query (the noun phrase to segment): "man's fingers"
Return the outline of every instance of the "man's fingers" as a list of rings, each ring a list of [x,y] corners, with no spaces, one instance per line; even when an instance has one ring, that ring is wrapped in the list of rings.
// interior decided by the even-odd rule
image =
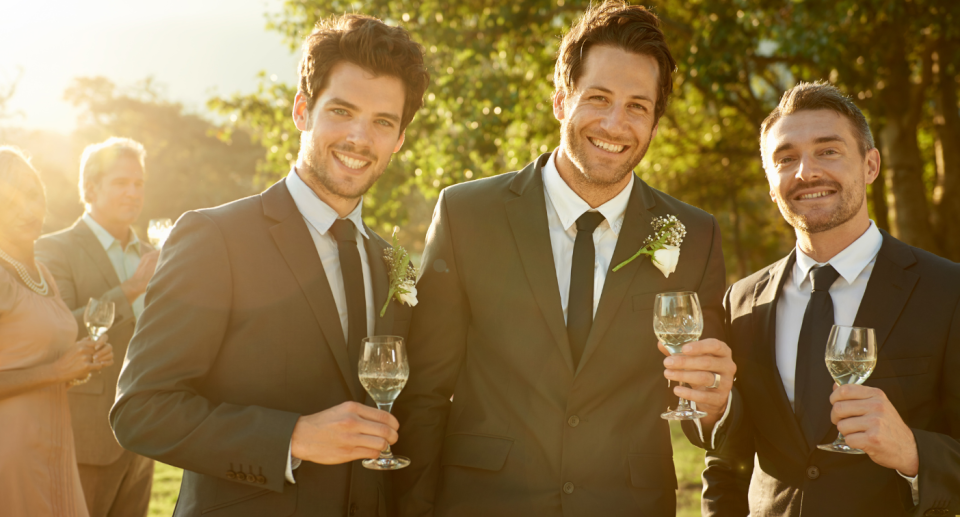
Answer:
[[[360,418],[354,427],[354,431],[361,435],[373,437],[386,440],[391,444],[396,442],[398,438],[398,434],[396,430],[385,424]]]
[[[845,400],[860,400],[878,397],[884,398],[882,390],[867,386],[851,384],[840,386],[833,390],[829,399],[832,404]]]
[[[662,342],[658,341],[657,345],[659,350],[661,351],[661,353],[668,357],[671,355],[670,353],[663,344]]]
[[[726,406],[728,398],[726,393],[722,393],[716,390],[698,390],[681,386],[678,386],[673,388],[674,394],[689,401],[696,402],[698,409],[703,410],[715,409],[719,410]]]
[[[713,356],[703,355],[705,356],[675,356],[664,359],[664,366],[669,369],[714,372],[729,375],[736,369],[735,364],[728,358],[721,358]]]
[[[393,415],[387,412],[361,404],[353,403],[355,405],[351,407],[351,411],[356,413],[357,415],[366,420],[375,422],[389,426],[394,430],[399,429],[399,423]]]
[[[844,418],[835,423],[840,433],[841,433],[845,436],[859,433],[863,433],[875,427],[877,427],[878,423],[876,418],[870,415],[859,416]]]
[[[683,354],[687,356],[693,356],[710,355],[720,357],[730,357],[732,354],[730,349],[723,341],[711,338],[705,340],[688,343],[683,346]]]
[[[694,371],[672,370],[665,370],[664,375],[667,379],[688,384],[694,387],[705,387],[714,384],[715,374],[709,371]],[[721,373],[721,387],[728,383]]]

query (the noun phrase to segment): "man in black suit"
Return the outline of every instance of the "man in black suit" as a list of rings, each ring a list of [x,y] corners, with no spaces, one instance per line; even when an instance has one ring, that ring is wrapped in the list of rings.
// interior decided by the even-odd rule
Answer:
[[[738,369],[734,414],[743,416],[738,425],[731,424],[721,448],[708,454],[702,503],[704,515],[799,516],[854,515],[860,516],[953,515],[960,512],[960,380],[955,371],[960,365],[960,265],[907,245],[875,227],[867,213],[866,186],[877,178],[881,160],[862,112],[832,85],[802,83],[788,91],[761,127],[761,146],[771,197],[796,232],[797,246],[788,256],[732,286],[726,296],[729,340]],[[878,350],[876,368],[864,385],[835,386],[824,362],[825,343],[832,324],[875,328]],[[865,456],[822,451],[815,446],[832,441],[840,430],[850,446],[864,450]]]
[[[393,476],[403,516],[465,517],[470,516],[564,517],[675,516],[677,487],[668,423],[659,416],[683,394],[707,413],[701,425],[706,435],[725,412],[735,369],[727,347],[714,338],[688,344],[690,357],[664,358],[658,350],[652,317],[655,294],[667,291],[697,292],[706,319],[702,337],[720,338],[725,277],[718,224],[712,216],[648,186],[633,173],[654,136],[672,86],[673,62],[653,12],[617,0],[592,7],[564,38],[558,59],[553,110],[563,133],[559,148],[517,171],[448,188],[441,194],[427,238],[410,337],[410,380],[395,407],[403,434],[395,450],[412,459],[412,465]],[[652,220],[673,215],[687,227],[678,257],[663,252],[656,265],[647,257],[612,270],[637,252],[654,232]],[[699,387],[669,389],[664,378],[664,361],[674,361],[670,379],[688,381]]]
[[[365,16],[349,15],[321,22],[305,42],[293,117],[302,138],[297,163],[288,176],[261,194],[213,209],[188,212],[179,220],[163,250],[156,275],[148,287],[145,310],[129,348],[110,419],[118,440],[127,449],[185,469],[176,516],[273,516],[388,515],[388,488],[382,473],[365,469],[355,460],[374,457],[398,436],[396,418],[369,405],[357,373],[360,340],[370,334],[406,335],[411,309],[388,297],[389,280],[383,252],[389,245],[361,222],[362,195],[378,179],[403,142],[405,128],[421,105],[428,80],[421,48],[405,31]],[[389,301],[384,317],[378,312]]]

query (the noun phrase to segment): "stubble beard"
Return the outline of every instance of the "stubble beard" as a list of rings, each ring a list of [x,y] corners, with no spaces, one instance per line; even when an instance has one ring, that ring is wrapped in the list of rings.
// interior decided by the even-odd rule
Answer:
[[[313,182],[332,195],[347,200],[357,199],[366,194],[384,172],[389,160],[381,166],[379,170],[372,171],[365,183],[358,187],[336,182],[331,176],[326,164],[313,144],[308,140],[304,139],[301,144],[302,150],[306,159],[302,161],[299,170],[309,177]],[[370,159],[374,164],[378,161],[367,153],[358,152],[350,146],[341,145],[342,150],[362,155]],[[334,146],[333,150],[341,150]]]
[[[634,153],[633,159],[629,160],[611,171],[606,171],[609,175],[600,174],[601,171],[593,171],[589,169],[588,164],[586,145],[593,145],[584,137],[579,139],[576,129],[573,124],[563,121],[561,130],[563,139],[566,143],[565,150],[580,173],[574,175],[573,181],[585,188],[596,191],[600,191],[618,186],[627,175],[631,173],[642,160],[646,153],[652,138],[648,138],[641,149]]]
[[[845,189],[839,183],[830,181],[819,181],[812,183],[800,185],[793,189],[787,197],[777,196],[777,204],[785,220],[796,230],[809,234],[815,234],[831,230],[853,219],[859,212],[863,206],[865,185],[861,176],[851,189]],[[796,212],[788,200],[793,198],[795,192],[801,189],[814,188],[820,186],[828,186],[835,189],[840,197],[840,206],[827,216],[818,218]]]

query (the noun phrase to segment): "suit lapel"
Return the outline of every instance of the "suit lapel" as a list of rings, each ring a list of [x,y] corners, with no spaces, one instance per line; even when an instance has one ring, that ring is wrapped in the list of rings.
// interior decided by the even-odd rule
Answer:
[[[311,308],[341,372],[345,383],[355,400],[363,400],[363,392],[357,379],[356,368],[351,366],[341,323],[332,292],[312,238],[305,222],[296,207],[285,184],[285,180],[281,180],[261,195],[265,215],[279,223],[270,228],[270,232],[277,246],[298,282]]]
[[[380,317],[380,312],[387,300],[387,295],[389,291],[389,280],[387,268],[383,258],[388,245],[366,226],[366,231],[370,237],[365,242],[366,251],[368,256],[374,299],[375,335],[388,335],[392,333],[395,308],[393,303],[388,304],[384,317]]]
[[[776,360],[776,320],[777,306],[787,275],[791,273],[796,259],[794,250],[786,257],[771,267],[766,280],[757,284],[754,295],[753,320],[755,327],[754,341],[757,355],[757,361],[763,373],[763,381],[767,386],[767,391],[779,413],[779,420],[786,428],[786,433],[797,447],[788,447],[787,450],[801,450],[804,457],[808,455],[810,448],[799,425],[786,393]]]
[[[647,187],[639,178],[635,178],[633,187],[624,217],[624,221],[617,242],[610,266],[607,271],[601,296],[584,352],[577,369],[577,375],[581,371],[599,344],[612,323],[627,292],[642,264],[648,260],[645,256],[634,260],[616,272],[612,271],[613,267],[623,262],[637,252],[646,237],[653,231],[650,223],[654,216],[650,211],[655,205],[655,200]],[[659,271],[652,267],[647,267],[648,272]]]
[[[544,154],[535,162],[529,165],[517,174],[510,188],[517,196],[505,202],[506,211],[524,269],[535,298],[566,365],[570,371],[574,371],[573,362],[563,314],[550,239],[541,169],[549,158],[549,154]]]
[[[88,255],[101,273],[111,289],[120,285],[120,280],[107,254],[102,245],[88,225],[81,218],[72,227],[71,232],[82,248]]]
[[[876,334],[878,354],[906,304],[919,277],[917,274],[905,269],[917,260],[907,246],[883,232],[883,242],[855,318],[854,326],[873,328]],[[819,443],[829,435],[831,439],[835,433],[830,417],[830,404],[825,404],[816,411],[811,411],[809,417],[814,419],[814,436],[820,438]],[[820,399],[829,398],[830,392],[821,386],[821,391],[812,395]]]

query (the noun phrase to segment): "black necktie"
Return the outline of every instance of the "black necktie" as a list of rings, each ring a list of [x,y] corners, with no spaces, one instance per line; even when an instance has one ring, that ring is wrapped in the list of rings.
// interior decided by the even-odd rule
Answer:
[[[818,443],[822,436],[814,436],[819,433],[815,415],[819,409],[828,411],[830,391],[833,382],[825,364],[825,350],[830,331],[834,321],[834,311],[829,289],[840,275],[830,264],[811,270],[812,293],[805,311],[799,336],[795,377],[795,414],[808,441],[812,445]]]
[[[594,295],[595,249],[593,238],[593,233],[599,224],[604,221],[604,216],[598,212],[586,212],[579,217],[576,222],[577,229],[571,271],[568,305],[567,328],[574,365],[576,368],[582,355],[591,329],[593,318]]]
[[[337,219],[331,227],[331,232],[337,241],[340,265],[347,305],[348,319],[348,331],[346,342],[352,367],[357,367],[359,358],[361,340],[367,336],[367,317],[364,282],[355,226],[350,220]]]

